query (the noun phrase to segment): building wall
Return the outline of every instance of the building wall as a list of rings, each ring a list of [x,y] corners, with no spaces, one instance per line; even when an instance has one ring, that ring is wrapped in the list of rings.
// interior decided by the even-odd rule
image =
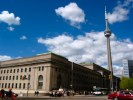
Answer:
[[[34,91],[37,90],[44,92],[42,93],[46,93],[49,91],[53,89],[65,88],[66,89],[73,89],[77,91],[81,91],[86,90],[88,91],[93,89],[93,86],[102,87],[107,87],[108,82],[104,76],[99,72],[93,69],[90,69],[81,65],[74,63],[72,68],[72,62],[68,61],[69,60],[61,56],[52,53],[48,53],[46,54],[38,55],[33,57],[27,58],[23,58],[6,61],[0,62],[0,88],[6,88],[4,89],[12,88],[15,90],[17,90],[22,91],[26,93],[27,90],[29,90],[29,93]],[[26,79],[21,79],[21,74],[22,76],[26,75]],[[29,83],[31,87],[27,88],[27,86]],[[30,79],[28,81],[28,75],[30,75]],[[18,69],[19,71],[19,72],[17,71]],[[12,69],[12,73],[11,71]],[[8,76],[8,80],[7,78]],[[11,80],[10,78],[11,76]],[[9,85],[10,83],[10,87]],[[41,86],[42,84],[42,88]]]

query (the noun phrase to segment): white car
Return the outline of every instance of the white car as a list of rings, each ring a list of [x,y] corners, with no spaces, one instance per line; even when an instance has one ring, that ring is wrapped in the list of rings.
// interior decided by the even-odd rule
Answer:
[[[92,93],[95,95],[102,95],[102,92],[100,91],[96,91]]]

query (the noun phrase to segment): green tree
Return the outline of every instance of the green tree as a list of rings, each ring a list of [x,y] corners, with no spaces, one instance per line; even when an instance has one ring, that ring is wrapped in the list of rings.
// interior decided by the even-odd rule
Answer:
[[[133,78],[122,77],[121,80],[120,85],[120,89],[133,89]]]

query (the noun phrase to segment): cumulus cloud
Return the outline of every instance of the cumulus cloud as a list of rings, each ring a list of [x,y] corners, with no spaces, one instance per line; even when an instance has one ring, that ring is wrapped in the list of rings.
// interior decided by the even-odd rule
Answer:
[[[12,57],[5,55],[0,55],[0,61],[11,60],[12,58]]]
[[[44,38],[39,38],[37,42],[45,45],[48,47],[48,50],[66,57],[71,61],[75,61],[76,58],[78,62],[78,63],[85,62],[93,62],[102,66],[107,66],[107,58],[106,43],[106,39],[104,35],[104,32],[88,32],[90,33],[85,33],[85,35],[82,35],[78,36],[75,38],[72,37],[67,35],[60,35],[56,37],[43,39]],[[130,39],[118,40],[116,36],[113,34],[112,33],[111,40],[111,44],[112,58],[113,66],[115,67],[114,69],[115,74],[117,74],[118,75],[122,73],[118,70],[121,70],[122,64],[122,60],[126,58],[129,59],[133,59],[133,42],[130,41]]]
[[[26,40],[28,38],[26,36],[22,36],[21,35],[20,40]]]
[[[69,4],[64,7],[60,7],[57,9],[55,9],[56,14],[61,16],[63,18],[68,21],[70,21],[70,23],[71,25],[76,27],[79,28],[80,27],[80,23],[86,22],[85,21],[85,16],[84,12],[81,8],[80,9],[76,3],[71,3]]]
[[[10,31],[14,31],[14,28],[10,26],[11,27],[6,28]]]
[[[9,25],[19,25],[20,23],[20,17],[15,17],[14,13],[10,13],[7,11],[2,11],[2,13],[0,15],[0,22],[3,22],[8,24]]]
[[[112,23],[121,22],[127,20],[128,20],[128,15],[130,11],[130,8],[128,6],[133,3],[133,0],[125,0],[123,3],[119,2],[118,1],[118,5],[114,8],[112,13],[108,13],[109,21],[109,23],[114,24]]]

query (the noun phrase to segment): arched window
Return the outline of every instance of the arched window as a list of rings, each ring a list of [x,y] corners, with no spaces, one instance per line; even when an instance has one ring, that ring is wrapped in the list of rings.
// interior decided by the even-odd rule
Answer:
[[[38,80],[38,89],[42,89],[43,85],[43,76],[41,75],[39,75]]]

